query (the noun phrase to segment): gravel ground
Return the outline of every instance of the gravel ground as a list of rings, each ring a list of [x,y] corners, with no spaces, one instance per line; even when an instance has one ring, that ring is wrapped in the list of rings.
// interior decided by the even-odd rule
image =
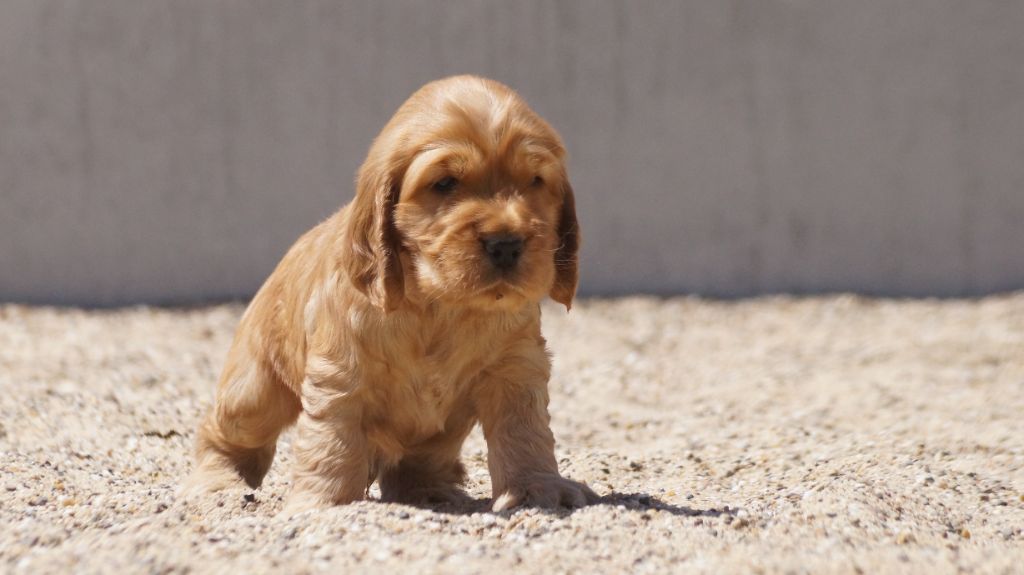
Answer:
[[[545,308],[545,330],[555,355],[551,410],[563,473],[587,482],[604,497],[601,504],[573,512],[522,510],[497,515],[486,512],[489,489],[482,438],[475,432],[465,449],[474,506],[420,508],[369,501],[286,519],[276,516],[288,485],[288,436],[262,490],[221,493],[193,503],[175,500],[175,485],[187,473],[194,425],[212,398],[213,385],[242,308],[238,304],[186,310],[136,308],[101,312],[0,305],[0,572],[309,572],[410,567],[416,572],[483,572],[512,567],[524,572],[920,572],[1021,573],[1024,551],[1024,293],[971,301],[875,300],[846,296],[807,299],[782,297],[729,302],[641,298],[583,301],[568,315],[553,306]]]

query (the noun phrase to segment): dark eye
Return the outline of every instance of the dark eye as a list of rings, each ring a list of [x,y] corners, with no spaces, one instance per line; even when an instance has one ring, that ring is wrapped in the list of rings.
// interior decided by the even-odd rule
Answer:
[[[532,188],[533,187],[539,187],[543,185],[544,181],[542,177],[538,175],[534,177],[531,183]]]
[[[458,180],[451,176],[447,176],[437,181],[432,185],[432,189],[437,192],[444,194],[451,192],[458,185]]]

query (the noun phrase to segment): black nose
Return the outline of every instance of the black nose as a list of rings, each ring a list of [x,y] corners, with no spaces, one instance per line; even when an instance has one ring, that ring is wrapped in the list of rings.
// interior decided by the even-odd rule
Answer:
[[[506,270],[513,268],[516,264],[523,250],[523,239],[515,236],[502,235],[487,238],[482,240],[483,245],[493,265],[499,269]]]

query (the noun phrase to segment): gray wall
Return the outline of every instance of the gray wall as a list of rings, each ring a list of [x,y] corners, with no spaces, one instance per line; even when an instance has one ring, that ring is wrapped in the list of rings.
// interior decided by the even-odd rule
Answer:
[[[108,305],[135,302],[185,302],[251,295],[295,237],[351,198],[353,175],[376,131],[411,91],[430,79],[464,71],[492,76],[517,88],[566,138],[585,237],[582,289],[586,294],[691,292],[727,296],[783,291],[810,292],[841,290],[893,295],[963,295],[1024,288],[1024,2],[971,0],[813,0],[560,2],[536,0],[492,2],[117,0],[4,0],[0,5],[0,300]]]

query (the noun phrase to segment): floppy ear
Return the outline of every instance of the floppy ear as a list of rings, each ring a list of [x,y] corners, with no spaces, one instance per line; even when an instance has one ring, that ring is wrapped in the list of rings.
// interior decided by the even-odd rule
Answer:
[[[371,303],[385,312],[392,311],[398,307],[404,297],[404,281],[400,257],[400,240],[392,218],[399,191],[397,180],[393,175],[388,164],[375,158],[376,154],[371,154],[360,169],[357,181],[355,199],[351,205],[347,221],[347,240],[349,247],[347,262],[347,271],[352,284],[369,298]]]
[[[557,229],[559,244],[554,256],[556,273],[554,283],[549,294],[552,299],[564,305],[568,311],[571,307],[578,283],[578,255],[581,239],[575,208],[574,194],[571,186],[567,179],[563,189],[563,201]]]

